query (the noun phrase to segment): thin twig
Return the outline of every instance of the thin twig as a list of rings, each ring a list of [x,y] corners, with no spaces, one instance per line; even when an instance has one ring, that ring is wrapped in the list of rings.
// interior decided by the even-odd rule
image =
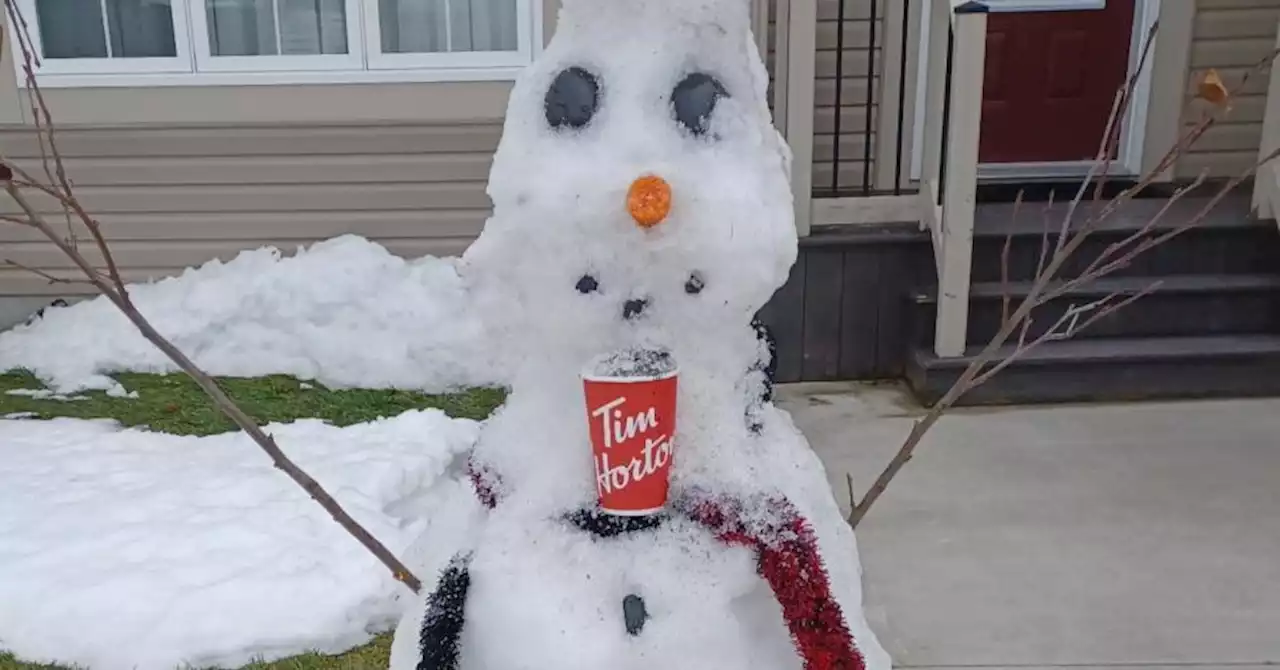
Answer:
[[[58,277],[42,270],[30,267],[10,259],[4,259],[4,264],[35,275],[44,279],[50,284],[93,285],[94,281],[87,279],[77,279],[62,277]]]
[[[1176,203],[1180,201],[1183,197],[1201,186],[1205,180],[1205,174],[1201,173],[1192,183],[1175,190],[1153,217],[1148,220],[1142,227],[1125,238],[1109,245],[1095,258],[1077,278],[1063,285],[1060,292],[1064,293],[1073,289],[1096,278],[1097,270],[1116,254],[1145,237],[1162,222],[1164,218]],[[1198,225],[1199,221],[1192,220],[1179,225],[1190,226]]]
[[[5,215],[0,215],[0,221],[28,227],[33,227],[33,224],[29,221],[22,218]]]
[[[1084,305],[1068,309],[1058,321],[1030,343],[1020,342],[1015,350],[992,367],[985,371],[972,382],[973,388],[981,385],[1043,343],[1071,338],[1086,330],[1100,320],[1152,293],[1160,286],[1161,282],[1157,281],[1121,300],[1116,300],[1124,294],[1116,291],[1103,298]],[[1082,322],[1078,319],[1086,314],[1090,315]]]
[[[1107,146],[1105,157],[1106,165],[1095,187],[1093,198],[1095,205],[1101,200],[1109,175],[1109,171],[1113,158],[1116,154],[1123,131],[1119,121],[1125,118],[1131,107],[1134,92],[1137,86],[1137,81],[1144,71],[1159,29],[1158,19],[1149,28],[1145,37],[1138,62],[1125,85],[1120,90],[1123,100],[1120,105],[1115,124],[1109,122],[1105,135]]]
[[[55,131],[50,112],[40,89],[35,83],[38,62],[25,18],[13,3],[6,0],[10,22],[18,28],[16,31],[23,58],[23,71],[28,90],[32,93],[28,96],[28,105],[32,115],[41,156],[41,163],[50,183],[57,183],[69,193],[71,188],[56,141]],[[76,242],[70,209],[64,205],[63,211],[69,236],[74,247]]]
[[[1049,218],[1054,206],[1056,191],[1051,190],[1042,214],[1042,227],[1041,244],[1036,267],[1035,277],[1039,277],[1043,273],[1044,267],[1049,258],[1049,237],[1050,233]]]
[[[1019,212],[1023,198],[1024,192],[1021,188],[1016,195],[1011,216],[1010,229],[1006,234],[1001,253],[1001,324],[1008,321],[1011,298],[1009,283],[1009,261],[1014,229],[1019,218]]]

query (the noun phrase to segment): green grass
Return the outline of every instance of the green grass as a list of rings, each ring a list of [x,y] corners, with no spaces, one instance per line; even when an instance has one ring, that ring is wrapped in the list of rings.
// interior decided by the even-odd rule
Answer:
[[[389,633],[377,637],[370,643],[336,656],[309,653],[272,662],[257,662],[244,666],[242,670],[384,670],[388,667],[392,638]],[[0,653],[0,670],[89,670],[82,668],[70,668],[65,666],[28,663],[16,660],[11,654]]]
[[[32,413],[43,419],[59,417],[114,419],[129,427],[146,427],[159,432],[203,436],[234,430],[234,425],[220,413],[203,392],[186,375],[167,375],[120,374],[115,377],[127,390],[138,392],[138,399],[108,397],[104,392],[81,393],[87,400],[69,401],[33,398],[6,394],[12,389],[43,389],[42,384],[32,375],[24,373],[0,373],[0,416],[16,413]],[[379,390],[330,390],[315,383],[308,389],[292,377],[273,376],[249,379],[219,379],[219,384],[249,415],[261,423],[287,422],[302,418],[318,418],[342,426],[398,415],[411,409],[438,408],[453,417],[483,419],[503,400],[503,391],[496,389],[477,389],[450,395],[429,395],[411,391]]]
[[[505,399],[502,389],[473,389],[458,394],[432,395],[408,391],[368,390],[331,390],[314,383],[310,389],[291,377],[276,376],[250,379],[218,379],[219,385],[258,423],[282,423],[304,418],[320,418],[336,425],[349,425],[397,415],[413,409],[437,408],[454,417],[483,420]],[[112,398],[101,392],[82,393],[86,400],[64,401],[9,395],[6,391],[16,389],[42,389],[42,384],[30,374],[16,372],[0,374],[0,416],[18,413],[31,413],[41,420],[62,417],[91,419],[110,418],[124,425],[175,434],[204,436],[234,430],[234,425],[222,416],[198,387],[184,375],[121,374],[115,377],[127,390],[137,392],[138,398]],[[366,645],[337,656],[307,654],[274,662],[250,664],[244,670],[386,670],[392,637],[385,633]],[[0,652],[0,670],[70,670],[63,666],[26,663]]]

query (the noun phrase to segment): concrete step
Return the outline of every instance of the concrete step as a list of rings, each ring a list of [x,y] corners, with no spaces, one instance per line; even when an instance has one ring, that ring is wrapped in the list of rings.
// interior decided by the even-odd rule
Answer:
[[[1280,264],[1280,232],[1273,221],[1255,219],[1248,210],[1248,200],[1227,200],[1217,205],[1201,223],[1139,256],[1131,265],[1114,271],[1111,276],[1161,276],[1187,274],[1247,274],[1273,272]],[[980,204],[976,212],[972,277],[975,282],[1022,281],[1033,279],[1045,253],[1046,237],[1050,256],[1067,207],[1056,203],[1046,215],[1044,203],[1025,203],[1016,208],[1011,204]],[[1074,278],[1112,245],[1133,235],[1159,214],[1163,201],[1140,200],[1128,203],[1100,224],[1059,273],[1060,278]],[[1200,214],[1208,202],[1203,198],[1183,198],[1162,214],[1147,235],[1157,235],[1177,227]],[[1085,202],[1072,218],[1078,226],[1089,219],[1091,203]]]
[[[1160,284],[1157,290],[1094,324],[1076,338],[1186,336],[1280,333],[1280,274],[1211,274],[1207,275],[1174,275],[1162,277],[1108,277],[1074,289],[1060,298],[1040,306],[1033,312],[1029,338],[1037,337],[1055,324],[1069,309],[1102,299],[1114,293],[1130,295],[1146,289],[1156,282]],[[1009,296],[1007,308],[1011,313],[1032,288],[1031,281],[1009,282],[985,282],[974,284],[971,290],[970,313],[967,341],[976,345],[984,344],[993,338],[1001,326],[1005,309],[1005,296]],[[932,342],[937,310],[937,290],[913,294],[912,343],[924,348]]]
[[[968,392],[959,405],[987,405],[1048,402],[1075,402],[1191,398],[1270,396],[1280,395],[1280,335],[1252,334],[1178,337],[1088,338],[1044,343],[1015,362],[984,385]],[[980,350],[975,346],[961,358],[939,359],[930,348],[915,348],[907,363],[907,380],[919,401],[931,406],[953,385]],[[1008,345],[997,353],[997,361],[1011,354],[1015,345]]]

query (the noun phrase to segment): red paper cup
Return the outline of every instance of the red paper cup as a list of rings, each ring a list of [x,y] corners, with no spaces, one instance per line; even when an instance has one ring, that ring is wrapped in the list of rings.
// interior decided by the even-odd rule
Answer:
[[[592,444],[598,495],[602,511],[619,516],[644,516],[661,511],[667,502],[675,436],[678,369],[670,355],[664,352],[628,350],[595,359],[583,374],[589,432]]]

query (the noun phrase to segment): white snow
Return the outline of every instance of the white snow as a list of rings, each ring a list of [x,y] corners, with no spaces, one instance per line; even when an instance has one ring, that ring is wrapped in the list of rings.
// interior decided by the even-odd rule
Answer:
[[[13,389],[5,391],[6,395],[19,396],[40,400],[73,401],[88,400],[83,396],[70,396],[62,394],[50,389]]]
[[[47,422],[0,421],[0,649],[27,660],[80,664],[96,670],[171,670],[182,665],[236,667],[256,657],[275,658],[312,650],[339,652],[361,643],[399,618],[407,590],[241,433],[193,439],[120,428],[107,421],[56,420]],[[329,490],[348,511],[395,554],[401,555],[426,532],[438,510],[449,510],[454,524],[473,497],[454,462],[474,441],[478,424],[427,410],[342,429],[312,420],[269,427],[285,452]]]
[[[121,398],[136,399],[140,397],[137,391],[128,391],[123,388],[123,386],[117,383],[106,389],[105,393],[108,397]]]
[[[472,318],[454,260],[429,257],[407,260],[366,239],[348,235],[320,242],[289,256],[271,246],[244,252],[226,264],[216,260],[175,277],[130,287],[137,307],[161,333],[213,375],[233,376],[292,375],[334,387],[403,388],[443,391],[453,387],[501,383],[501,377],[489,361],[483,330]],[[124,390],[103,374],[117,371],[172,372],[177,369],[106,300],[99,298],[66,307],[47,309],[41,320],[0,334],[0,370],[25,367],[61,394],[83,389]]]
[[[215,375],[286,373],[331,386],[441,387],[499,381],[511,387],[508,403],[473,436],[476,461],[498,474],[502,501],[491,513],[481,511],[463,483],[451,478],[432,488],[448,460],[433,445],[441,426],[418,426],[404,434],[385,423],[339,431],[308,422],[291,428],[302,461],[425,578],[427,590],[403,615],[393,646],[392,670],[415,668],[426,600],[438,570],[457,554],[473,556],[460,668],[779,670],[800,667],[777,604],[748,553],[682,521],[609,543],[557,521],[563,513],[596,505],[596,486],[579,370],[596,357],[630,346],[670,350],[680,370],[672,490],[700,489],[749,502],[782,495],[812,524],[839,604],[870,670],[887,670],[890,661],[865,621],[856,541],[840,514],[821,463],[784,411],[754,407],[763,375],[750,371],[763,352],[749,321],[787,277],[798,255],[787,146],[771,123],[767,75],[752,34],[747,0],[564,0],[553,41],[515,83],[488,187],[495,212],[463,258],[402,260],[357,237],[331,239],[287,259],[263,249],[136,290],[135,298],[160,329]],[[0,536],[18,541],[0,548],[0,574],[20,576],[0,589],[0,646],[36,655],[71,654],[89,662],[233,664],[255,650],[277,655],[308,646],[342,649],[397,613],[394,585],[379,565],[239,439],[123,438],[111,427],[60,422],[17,449],[29,457],[0,476],[30,506]],[[0,337],[0,366],[29,368],[59,390],[109,386],[108,371],[170,368],[106,303],[50,310],[42,322]],[[552,129],[543,106],[551,83],[570,66],[589,70],[600,87],[599,108],[585,127]],[[707,134],[698,137],[678,123],[671,99],[680,83],[693,73],[715,78],[727,96],[694,95],[689,104],[706,103]],[[655,174],[670,184],[672,207],[659,225],[638,227],[626,207],[634,180]],[[621,600],[630,592],[645,596],[653,618],[635,639],[622,627]],[[753,529],[775,519],[763,503],[743,511]],[[112,453],[112,445],[125,455],[104,465],[80,454]],[[754,412],[763,432],[750,431],[747,412]]]

